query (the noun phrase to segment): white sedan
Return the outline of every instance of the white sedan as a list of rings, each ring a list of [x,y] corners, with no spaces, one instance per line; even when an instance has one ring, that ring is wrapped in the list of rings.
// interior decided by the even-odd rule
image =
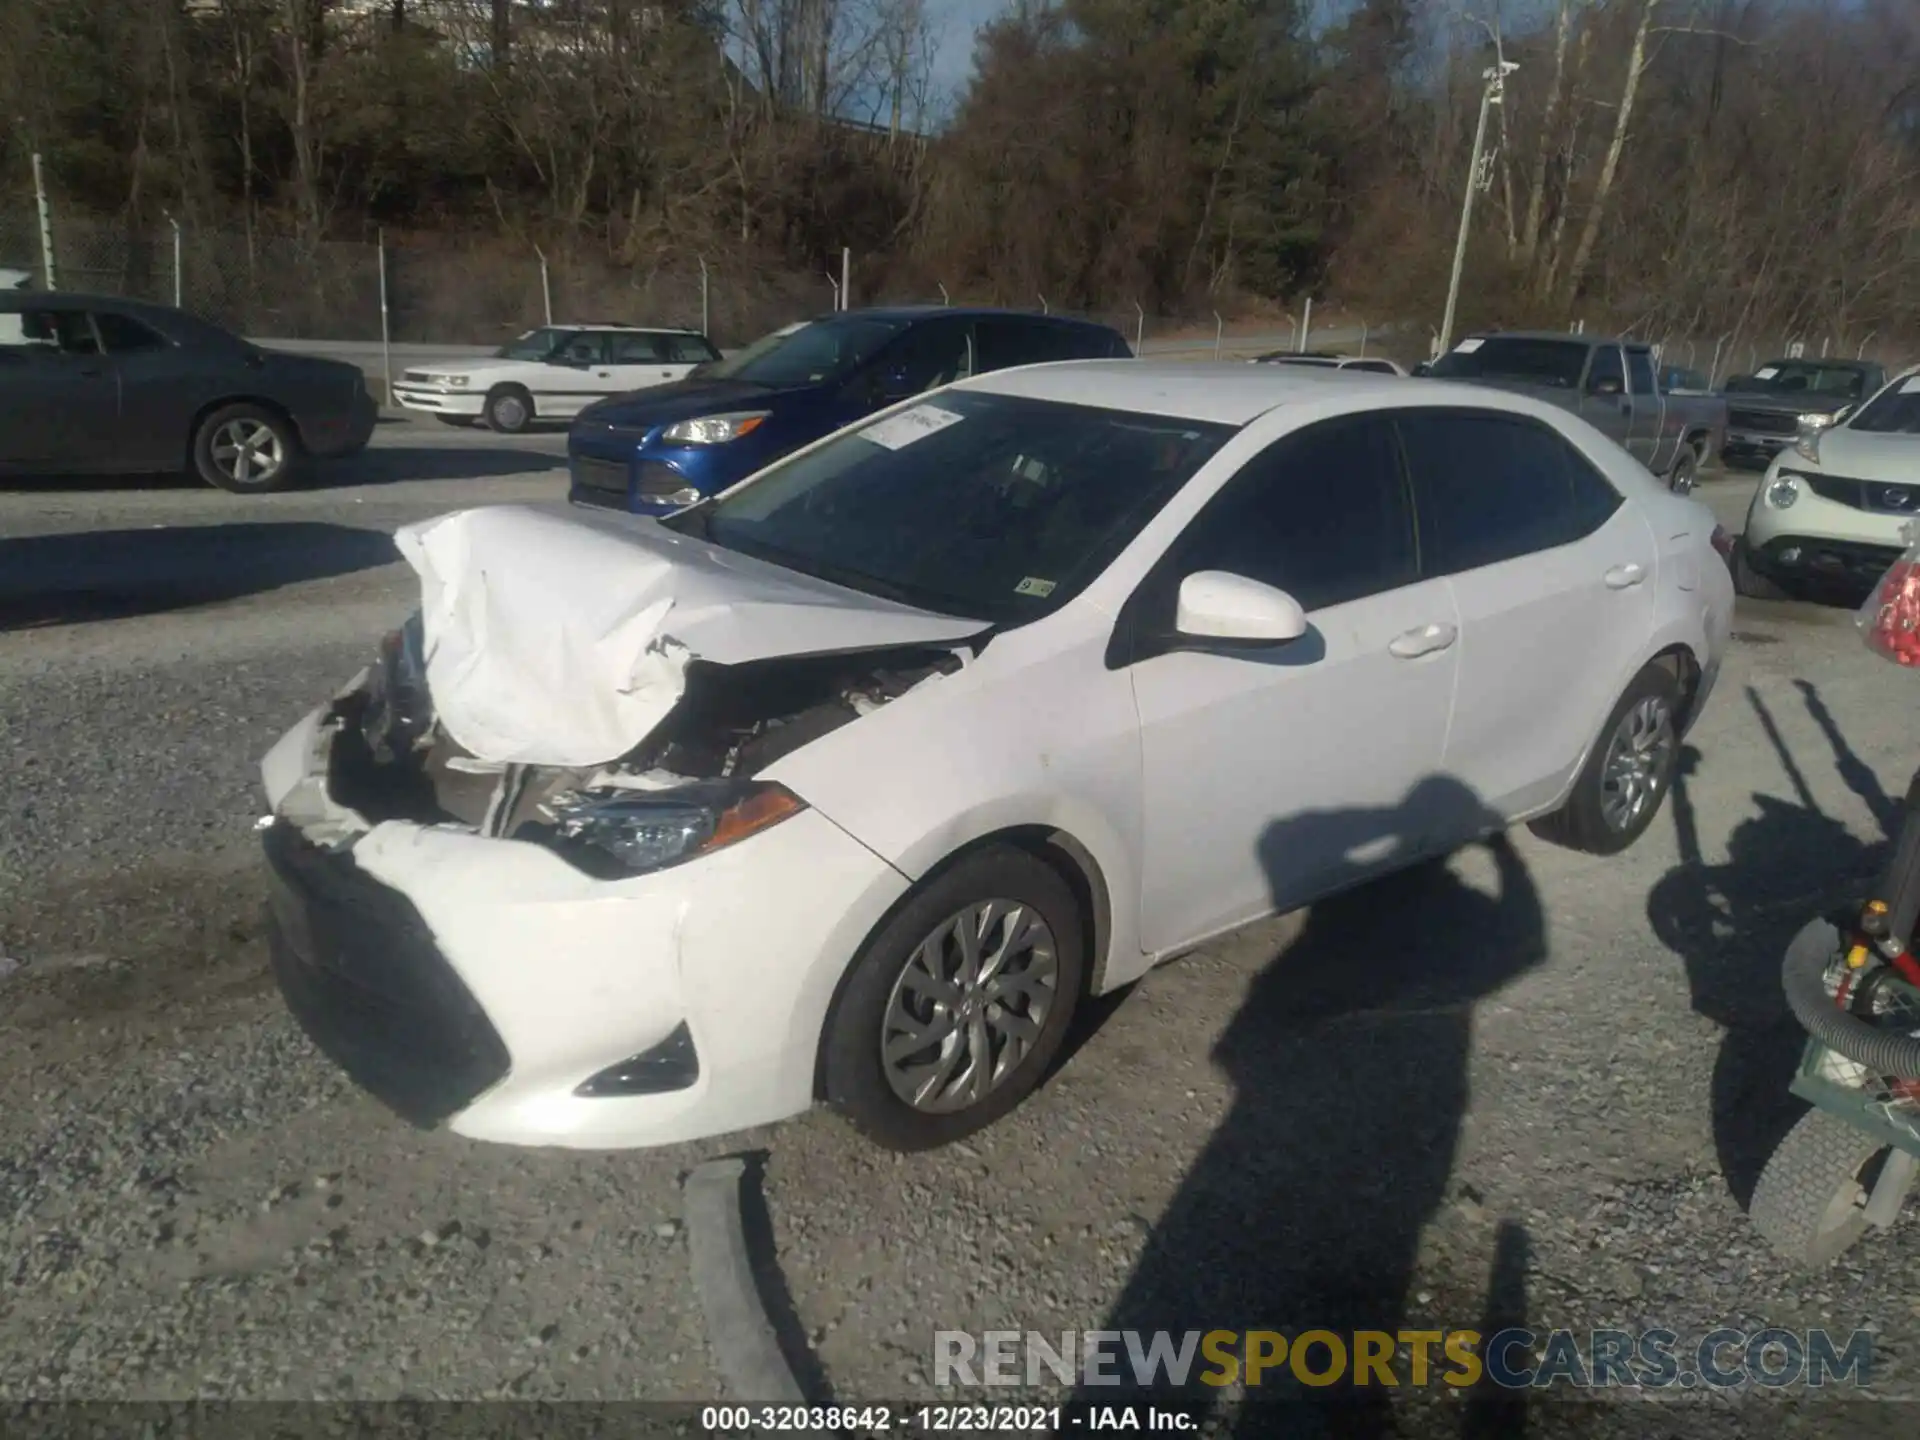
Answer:
[[[264,759],[275,971],[292,1008],[317,1042],[401,1114],[488,1141],[603,1148],[677,1142],[782,1119],[823,1100],[888,1148],[938,1146],[991,1123],[1040,1083],[1079,1005],[1197,943],[1520,822],[1592,853],[1623,850],[1653,821],[1725,650],[1733,598],[1719,530],[1703,506],[1669,494],[1626,452],[1562,409],[1483,389],[1280,366],[1070,362],[990,373],[913,400],[817,443],[668,521],[503,507],[457,512],[400,532],[399,545],[422,579],[422,607],[365,672],[294,727]]]
[[[444,362],[405,370],[393,387],[393,397],[401,407],[434,415],[451,424],[470,424],[479,419],[498,432],[517,433],[538,422],[572,418],[595,400],[683,380],[695,366],[721,358],[706,336],[694,331],[613,325],[577,325],[532,329],[486,359]]]

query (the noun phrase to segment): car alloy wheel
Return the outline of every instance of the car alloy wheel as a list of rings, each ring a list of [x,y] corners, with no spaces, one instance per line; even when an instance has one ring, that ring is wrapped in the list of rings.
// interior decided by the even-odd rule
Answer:
[[[286,447],[280,435],[264,421],[248,417],[236,417],[221,424],[213,434],[210,447],[212,462],[237,488],[254,488],[273,481],[286,464]]]
[[[951,1113],[976,1105],[1021,1067],[1039,1040],[1059,993],[1059,955],[1053,931],[1035,908],[1016,900],[992,899],[971,905],[944,921],[915,947],[891,989],[880,1028],[881,1066],[894,1095],[915,1110],[930,1114]]]
[[[1609,741],[1602,772],[1601,813],[1608,827],[1618,833],[1631,829],[1658,801],[1678,742],[1671,708],[1664,696],[1647,695],[1638,700],[1621,718]]]

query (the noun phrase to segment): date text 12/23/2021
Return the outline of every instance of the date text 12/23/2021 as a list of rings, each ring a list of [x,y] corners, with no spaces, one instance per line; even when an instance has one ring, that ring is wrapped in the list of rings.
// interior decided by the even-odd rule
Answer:
[[[1071,1432],[1145,1432],[1176,1433],[1199,1428],[1199,1418],[1178,1408],[1138,1404],[1118,1404],[1087,1407],[943,1404],[911,1406],[867,1405],[809,1406],[783,1405],[716,1405],[701,1409],[701,1430],[708,1435],[763,1435],[785,1433],[808,1433],[846,1435],[1056,1435]]]

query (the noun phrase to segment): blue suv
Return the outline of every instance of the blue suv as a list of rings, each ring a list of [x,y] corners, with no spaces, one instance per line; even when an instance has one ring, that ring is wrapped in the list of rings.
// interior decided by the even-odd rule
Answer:
[[[900,400],[967,376],[1026,364],[1092,358],[1131,358],[1132,352],[1118,332],[1098,324],[1059,317],[985,309],[916,307],[839,312],[778,330],[724,359],[701,365],[680,381],[600,401],[580,412],[568,436],[571,501],[656,515],[672,513],[726,488],[774,460]]]

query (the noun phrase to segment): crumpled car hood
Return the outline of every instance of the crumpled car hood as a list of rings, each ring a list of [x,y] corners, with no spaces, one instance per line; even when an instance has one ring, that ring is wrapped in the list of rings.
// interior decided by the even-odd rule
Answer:
[[[642,517],[554,514],[522,506],[494,506],[443,515],[399,530],[395,543],[421,578],[423,646],[428,687],[440,722],[456,742],[483,761],[574,767],[607,764],[634,749],[668,715],[684,691],[684,668],[693,659],[728,665],[764,659],[957,641],[988,629],[984,621],[937,615],[850,590],[682,535]]]

